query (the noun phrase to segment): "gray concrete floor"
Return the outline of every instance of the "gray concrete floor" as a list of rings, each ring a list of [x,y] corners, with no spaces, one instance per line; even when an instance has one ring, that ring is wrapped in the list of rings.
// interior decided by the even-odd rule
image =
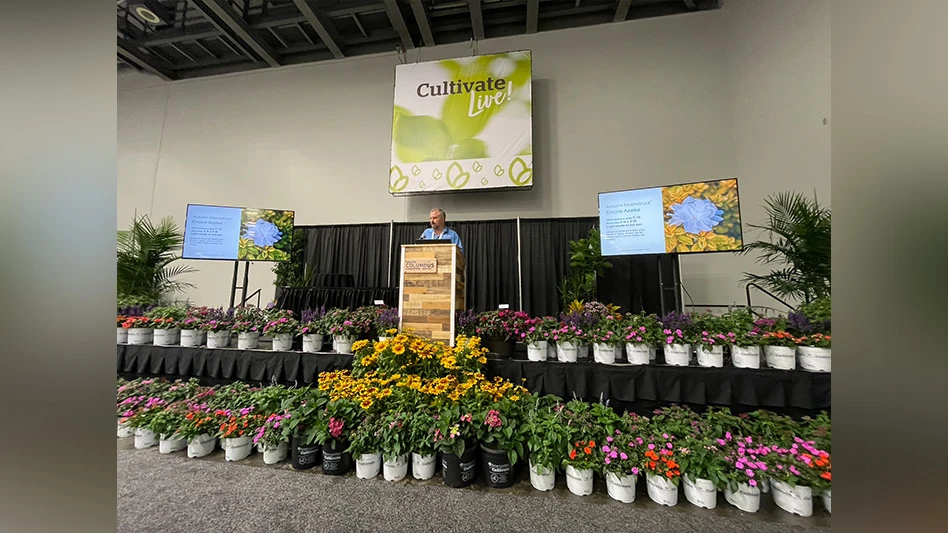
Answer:
[[[641,479],[635,503],[625,505],[608,498],[603,481],[597,478],[594,494],[582,498],[570,494],[561,475],[551,493],[533,490],[526,476],[509,489],[490,489],[481,484],[459,490],[443,486],[439,474],[425,483],[411,479],[388,483],[381,478],[359,481],[353,473],[339,477],[322,475],[320,468],[297,472],[287,463],[264,465],[261,455],[255,453],[243,461],[227,463],[220,448],[205,458],[189,459],[184,451],[161,456],[157,448],[134,450],[133,438],[117,439],[117,502],[118,532],[300,532],[305,531],[366,532],[370,531],[479,532],[622,532],[692,531],[705,533],[726,532],[829,532],[830,516],[817,500],[813,517],[796,517],[777,508],[767,494],[758,513],[748,515],[732,507],[719,495],[717,509],[709,510],[694,507],[681,494],[677,507],[662,507],[649,500]]]

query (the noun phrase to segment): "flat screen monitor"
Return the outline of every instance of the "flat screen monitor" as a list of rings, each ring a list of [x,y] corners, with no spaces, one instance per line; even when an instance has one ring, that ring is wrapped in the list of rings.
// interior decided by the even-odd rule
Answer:
[[[741,251],[743,243],[737,178],[599,193],[599,209],[602,255],[607,256],[640,255],[648,254],[729,252]]]
[[[295,211],[233,207],[195,204],[189,204],[187,209],[182,259],[270,261],[277,262],[290,260]]]

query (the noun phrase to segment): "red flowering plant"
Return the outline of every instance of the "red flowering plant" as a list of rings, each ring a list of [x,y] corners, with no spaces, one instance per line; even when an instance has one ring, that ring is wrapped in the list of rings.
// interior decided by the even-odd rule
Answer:
[[[117,327],[123,327],[124,324],[128,317],[124,315],[119,314],[118,316],[117,314]]]
[[[153,328],[158,329],[174,329],[178,327],[178,323],[186,317],[186,310],[178,306],[165,306],[163,307],[157,307],[149,311],[146,315],[150,320]]]
[[[128,316],[121,326],[126,329],[135,328],[151,328],[152,326],[151,321],[148,317],[142,316]]]
[[[769,474],[772,478],[789,484],[793,486],[800,485],[820,489],[831,489],[831,458],[829,452],[814,447],[815,441],[805,441],[799,437],[794,437],[793,442],[789,447],[772,446],[765,460]]]
[[[658,437],[654,435],[650,435],[645,445],[646,449],[643,453],[645,457],[643,468],[649,473],[663,477],[677,486],[679,482],[681,473],[680,467],[676,457],[676,447],[673,441],[675,437],[665,434],[665,437]]]
[[[219,428],[219,438],[233,438],[248,437],[252,436],[262,420],[260,415],[253,414],[254,408],[252,406],[234,410],[225,408],[221,414],[225,417],[221,422]]]
[[[181,437],[190,441],[199,435],[208,434],[216,437],[219,430],[220,421],[225,418],[223,414],[223,410],[217,410],[212,408],[205,402],[190,402],[184,420],[179,427],[176,433]]]
[[[314,420],[314,424],[316,432],[316,442],[324,446],[331,445],[337,448],[347,444],[350,436],[361,421],[361,412],[358,406],[354,401],[342,398],[327,402],[321,416]]]
[[[499,338],[501,337],[508,341],[512,337],[519,338],[519,334],[524,331],[524,324],[530,317],[527,313],[520,311],[515,311],[508,309],[502,309],[485,312],[478,315],[478,321],[475,330],[478,335]]]
[[[788,327],[787,319],[783,317],[771,318],[765,317],[756,320],[751,331],[759,336],[761,345],[795,347],[796,345],[796,339],[793,334],[787,331]]]
[[[791,348],[797,346],[797,339],[791,333],[784,331],[775,331],[766,333],[761,336],[761,344],[767,346],[778,346],[789,347]]]
[[[594,439],[582,439],[570,442],[569,450],[566,457],[563,461],[563,466],[571,466],[578,470],[598,470],[603,462],[603,455]]]
[[[802,346],[826,348],[831,348],[831,336],[827,334],[816,333],[796,338],[796,344]]]

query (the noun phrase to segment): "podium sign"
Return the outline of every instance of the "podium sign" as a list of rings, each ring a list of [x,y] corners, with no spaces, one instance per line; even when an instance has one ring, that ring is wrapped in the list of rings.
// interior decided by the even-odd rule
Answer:
[[[455,321],[456,311],[465,309],[465,264],[462,253],[455,244],[417,244],[403,245],[401,249],[401,267],[399,299],[399,329],[411,329],[418,336],[453,345],[455,334]]]

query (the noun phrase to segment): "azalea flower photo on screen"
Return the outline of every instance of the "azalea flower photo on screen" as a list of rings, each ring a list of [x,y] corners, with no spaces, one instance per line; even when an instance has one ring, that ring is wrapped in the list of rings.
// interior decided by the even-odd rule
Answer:
[[[291,245],[294,221],[294,211],[286,211],[255,209],[243,209],[241,216],[241,224],[238,253],[238,260],[285,261],[290,260]]]
[[[702,252],[739,250],[743,247],[737,183],[736,178],[717,181],[703,182],[663,187],[662,196],[665,220],[665,232],[666,252]]]

